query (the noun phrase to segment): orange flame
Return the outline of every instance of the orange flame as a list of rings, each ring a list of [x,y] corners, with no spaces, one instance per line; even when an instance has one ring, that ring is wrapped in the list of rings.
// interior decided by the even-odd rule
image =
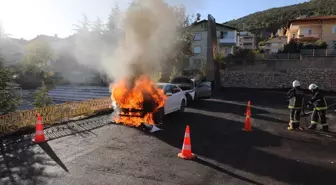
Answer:
[[[124,113],[128,116],[116,116],[113,121],[117,123],[122,123],[129,126],[135,126],[137,127],[141,125],[141,123],[145,123],[155,125],[154,118],[154,114],[159,108],[163,107],[166,99],[167,98],[162,89],[157,88],[153,82],[152,82],[148,76],[143,75],[135,80],[135,84],[129,89],[126,79],[123,79],[116,83],[112,85],[112,92],[113,92],[111,96],[112,100],[116,101],[118,106],[121,110],[124,109],[129,109],[144,110],[144,102],[149,100],[153,102],[153,108],[151,112],[147,112],[140,118],[141,112],[136,112],[132,111],[127,113]]]

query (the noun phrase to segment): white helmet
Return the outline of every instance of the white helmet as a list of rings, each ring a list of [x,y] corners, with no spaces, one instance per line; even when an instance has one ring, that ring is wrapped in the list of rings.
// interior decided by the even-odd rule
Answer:
[[[309,90],[312,90],[310,91],[317,89],[319,87],[315,84],[310,84],[309,86]]]
[[[292,85],[294,86],[292,87],[296,87],[300,86],[300,82],[298,80],[294,80],[296,81],[293,81]]]

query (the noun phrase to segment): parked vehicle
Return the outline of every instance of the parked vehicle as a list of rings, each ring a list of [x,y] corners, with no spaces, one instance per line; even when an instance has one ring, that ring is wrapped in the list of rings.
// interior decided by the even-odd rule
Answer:
[[[186,95],[188,103],[192,102],[191,101],[203,98],[208,98],[212,96],[211,82],[206,82],[205,79],[200,77],[192,79],[189,78],[184,76],[180,76],[173,78],[171,81],[171,83],[176,85],[180,87]]]
[[[164,108],[159,109],[157,113],[155,115],[155,121],[158,125],[159,124],[162,122],[164,116],[171,113],[176,112],[184,112],[185,107],[187,104],[187,99],[183,90],[178,86],[174,84],[168,83],[158,83],[156,84],[158,88],[163,89],[164,93],[166,94],[167,98],[165,102]]]

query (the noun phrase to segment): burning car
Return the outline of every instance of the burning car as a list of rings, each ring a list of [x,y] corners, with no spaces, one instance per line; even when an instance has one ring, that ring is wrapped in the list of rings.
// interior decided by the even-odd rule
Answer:
[[[181,88],[173,84],[167,83],[159,83],[155,84],[146,76],[142,76],[130,84],[126,80],[122,80],[117,82],[111,86],[111,93],[112,105],[114,110],[112,120],[114,122],[136,127],[143,126],[151,127],[162,123],[164,115],[179,111],[179,112],[183,112],[187,102],[185,95]]]

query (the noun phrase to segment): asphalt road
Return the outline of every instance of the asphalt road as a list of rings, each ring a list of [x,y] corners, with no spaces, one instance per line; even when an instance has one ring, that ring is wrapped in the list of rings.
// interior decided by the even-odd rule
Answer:
[[[270,184],[274,185],[283,184],[303,184],[322,185],[335,184],[336,164],[336,134],[331,133],[327,135],[317,133],[287,131],[288,113],[284,99],[283,93],[240,90],[230,89],[211,99],[196,102],[182,114],[175,114],[168,116],[162,126],[164,130],[153,134],[146,134],[140,130],[121,125],[110,124],[110,115],[101,116],[46,129],[45,134],[51,140],[41,145],[33,145],[30,140],[31,135],[21,136],[15,136],[1,140],[0,151],[0,185],[19,184],[45,185],[52,184],[76,184],[80,185],[99,184],[141,185],[162,184],[203,185]],[[192,149],[197,158],[192,161],[179,159],[177,155],[181,149],[186,125],[190,125]],[[252,104],[252,132],[242,132],[245,119],[244,114],[248,99]],[[329,112],[328,117],[332,132],[336,131],[334,115]],[[302,125],[307,126],[303,116]],[[332,95],[328,102],[334,102]]]

